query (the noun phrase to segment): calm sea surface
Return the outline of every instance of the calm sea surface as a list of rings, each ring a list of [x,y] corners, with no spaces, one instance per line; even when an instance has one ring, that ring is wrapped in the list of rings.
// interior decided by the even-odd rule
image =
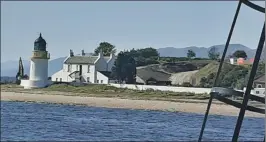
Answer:
[[[19,102],[5,102],[1,101],[1,140],[59,140],[63,141],[72,140],[102,141],[113,140],[141,141],[148,140],[157,141],[192,140],[196,141],[198,137],[203,118],[203,115],[201,115],[190,113],[179,113],[156,111],[130,110],[126,109],[114,109],[91,107],[66,105],[27,103]],[[208,120],[206,130],[205,128],[204,140],[225,140],[230,141],[232,136],[234,127],[236,122],[237,117],[217,116],[210,116]],[[245,118],[245,119],[242,129],[240,140],[254,141],[252,140],[262,141],[264,134],[264,118]]]

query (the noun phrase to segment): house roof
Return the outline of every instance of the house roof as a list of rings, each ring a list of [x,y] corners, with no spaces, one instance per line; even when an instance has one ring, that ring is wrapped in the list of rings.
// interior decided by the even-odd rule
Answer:
[[[146,81],[152,79],[153,81],[153,79],[157,81],[162,81],[167,82],[165,81],[170,81],[169,79],[171,75],[160,71],[155,70],[151,68],[147,67],[148,68],[143,68],[137,69],[137,76],[143,80]]]
[[[99,72],[105,76],[109,78],[111,77],[111,72],[109,71],[97,71]]]
[[[265,75],[263,75],[254,80],[255,83],[265,83]]]
[[[104,56],[104,58],[107,62],[110,58],[109,56]]]
[[[69,64],[94,64],[94,63],[98,58],[98,56],[92,56],[92,53],[85,53],[85,55],[83,56],[79,54],[68,58],[66,60],[64,63]],[[105,56],[103,57],[106,62],[110,59],[110,56]],[[116,59],[116,55],[114,58]]]
[[[71,56],[73,57],[69,57],[65,62],[67,64],[94,64],[94,62],[99,58],[96,56]]]

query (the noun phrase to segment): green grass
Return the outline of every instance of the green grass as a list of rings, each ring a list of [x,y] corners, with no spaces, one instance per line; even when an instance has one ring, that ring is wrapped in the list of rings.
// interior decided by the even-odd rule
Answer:
[[[201,78],[206,77],[210,74],[213,73],[215,73],[216,74],[218,70],[219,65],[220,63],[216,61],[212,61],[212,62],[200,69],[194,76],[196,80],[196,85],[199,85]],[[236,65],[232,65],[228,63],[224,63],[222,69],[222,70],[227,69],[231,69]]]
[[[104,85],[93,85],[93,84],[82,86],[75,86],[64,84],[56,84],[50,86],[46,88],[37,89],[25,90],[17,85],[1,85],[2,90],[8,91],[23,92],[32,92],[30,93],[37,92],[44,92],[42,93],[51,92],[65,92],[64,95],[88,96],[95,97],[113,97],[131,99],[135,99],[156,100],[161,100],[174,101],[178,99],[198,99],[202,100],[207,99],[209,98],[209,94],[198,94],[186,92],[180,92],[160,91],[151,89],[147,90],[135,90],[123,88],[117,88],[112,86]]]

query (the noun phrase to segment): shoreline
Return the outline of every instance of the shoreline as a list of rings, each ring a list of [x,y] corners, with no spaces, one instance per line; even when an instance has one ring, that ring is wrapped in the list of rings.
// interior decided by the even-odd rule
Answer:
[[[61,104],[78,105],[82,105],[94,107],[113,108],[129,109],[148,110],[170,111],[173,112],[183,112],[201,114],[205,114],[207,106],[207,102],[205,103],[199,100],[199,102],[195,101],[187,100],[183,99],[179,102],[164,101],[156,100],[139,100],[127,99],[115,98],[101,97],[97,97],[69,96],[71,95],[66,96],[62,95],[40,94],[23,93],[9,92],[1,92],[1,101],[16,101],[25,102],[48,103]],[[240,109],[224,104],[212,104],[212,106],[209,115],[213,115],[238,116]],[[246,111],[246,117],[265,117],[265,115],[252,112]]]

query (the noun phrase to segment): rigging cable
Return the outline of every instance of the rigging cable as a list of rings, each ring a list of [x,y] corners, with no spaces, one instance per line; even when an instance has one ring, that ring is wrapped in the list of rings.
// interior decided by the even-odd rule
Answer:
[[[241,0],[239,0],[239,1],[236,12],[234,16],[234,17],[231,27],[226,43],[224,50],[219,66],[216,76],[215,81],[213,86],[215,87],[217,84],[218,80],[222,67],[226,54],[231,38],[235,25],[240,9],[242,3]],[[213,97],[211,94],[209,100],[207,107],[207,110],[206,110],[202,126],[198,141],[201,142],[202,138],[206,123],[207,119],[210,109],[213,98]]]

